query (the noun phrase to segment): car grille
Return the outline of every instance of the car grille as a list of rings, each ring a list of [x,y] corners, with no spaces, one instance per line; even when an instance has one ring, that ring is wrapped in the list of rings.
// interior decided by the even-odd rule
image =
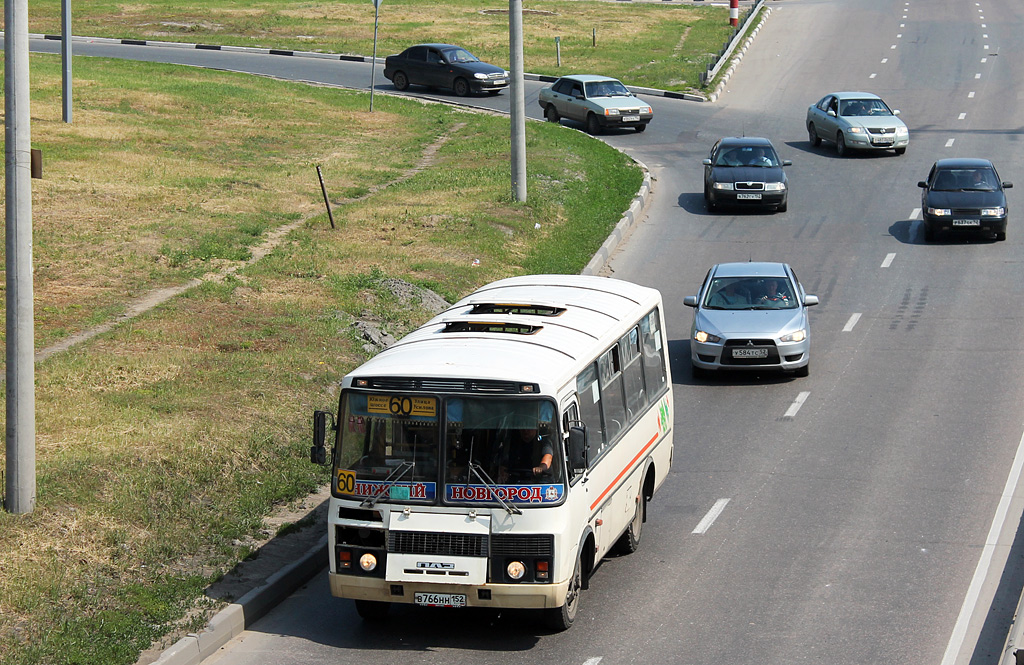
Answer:
[[[721,365],[745,366],[752,365],[756,366],[777,365],[781,362],[777,347],[772,339],[754,339],[744,338],[727,340],[721,358]],[[760,348],[768,347],[768,358],[733,358],[731,349],[735,347]]]
[[[951,211],[951,215],[955,217],[975,217],[980,216],[981,212],[979,208],[952,208]]]
[[[491,73],[486,76],[490,80],[494,80],[503,79],[505,78],[505,74],[503,72],[501,73]]]
[[[868,128],[868,132],[872,134],[879,135],[890,135],[895,134],[896,131],[895,127],[884,127],[882,128]]]
[[[763,191],[765,188],[765,182],[737,182],[734,184],[735,190],[742,191]]]

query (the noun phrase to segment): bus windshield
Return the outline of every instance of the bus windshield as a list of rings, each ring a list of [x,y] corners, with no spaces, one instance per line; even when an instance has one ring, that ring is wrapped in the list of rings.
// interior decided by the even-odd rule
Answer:
[[[564,456],[560,447],[554,405],[550,400],[533,397],[518,399],[468,396],[388,395],[347,392],[342,401],[341,454],[336,457],[340,468],[335,474],[337,493],[361,497],[379,496],[381,501],[390,500],[457,503],[495,503],[499,498],[512,503],[553,503],[561,500],[564,490]],[[438,496],[437,487],[444,487],[444,496]]]

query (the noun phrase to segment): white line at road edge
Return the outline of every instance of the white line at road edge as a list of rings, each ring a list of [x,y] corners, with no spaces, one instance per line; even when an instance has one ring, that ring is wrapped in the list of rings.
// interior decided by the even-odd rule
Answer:
[[[880,267],[883,268],[887,268],[891,266],[896,255],[895,253],[888,253],[882,263]]]
[[[942,660],[940,665],[953,665],[963,644],[971,617],[975,612],[984,580],[987,575],[998,541],[999,535],[1003,528],[1014,491],[1018,484],[1024,464],[1024,435],[1022,435],[1010,472],[988,534],[984,548]]]
[[[810,392],[808,391],[801,391],[784,415],[784,417],[792,418],[797,414],[803,404],[809,396]]]
[[[851,332],[861,317],[861,313],[854,313],[850,318],[842,330],[844,332]]]
[[[727,498],[723,499],[719,499],[694,529],[691,534],[703,534],[708,530],[717,518],[724,510],[730,499]]]

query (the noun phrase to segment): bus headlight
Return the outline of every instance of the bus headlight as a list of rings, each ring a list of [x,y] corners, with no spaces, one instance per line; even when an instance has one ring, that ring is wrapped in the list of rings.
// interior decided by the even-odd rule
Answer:
[[[512,561],[507,566],[506,570],[509,577],[514,580],[522,579],[526,570],[525,566],[522,562],[516,561]]]
[[[359,563],[362,570],[366,572],[372,572],[377,566],[377,557],[371,553],[365,553],[359,558]]]

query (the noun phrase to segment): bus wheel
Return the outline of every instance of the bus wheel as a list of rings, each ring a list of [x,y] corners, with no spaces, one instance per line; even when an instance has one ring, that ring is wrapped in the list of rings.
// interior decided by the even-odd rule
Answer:
[[[381,621],[386,619],[390,607],[390,603],[385,602],[362,600],[354,600],[355,606],[358,614],[364,621],[373,622]]]
[[[577,615],[582,587],[582,578],[581,563],[579,555],[576,560],[574,571],[568,587],[564,603],[560,608],[547,609],[545,618],[547,626],[552,630],[560,632],[569,629],[572,625]]]
[[[644,519],[646,500],[642,493],[637,499],[636,512],[634,517],[627,529],[620,538],[617,544],[618,551],[623,554],[630,554],[636,551],[639,547]]]

